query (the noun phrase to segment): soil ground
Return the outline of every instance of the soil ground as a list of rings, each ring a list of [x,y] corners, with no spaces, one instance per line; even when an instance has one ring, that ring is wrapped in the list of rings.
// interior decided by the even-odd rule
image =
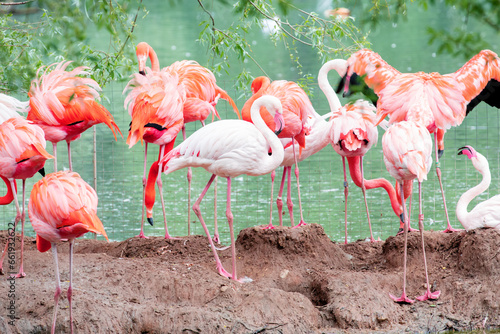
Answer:
[[[200,236],[183,237],[179,240],[167,240],[157,237],[146,239],[133,238],[120,242],[109,242],[78,238],[75,247],[73,282],[73,312],[75,333],[385,333],[418,332],[426,333],[480,329],[500,329],[500,233],[490,228],[449,234],[430,231],[424,233],[431,288],[442,292],[439,300],[400,305],[390,299],[388,294],[401,295],[403,279],[403,235],[389,237],[386,241],[373,243],[360,241],[345,245],[331,242],[320,225],[311,224],[297,229],[285,228],[266,230],[256,227],[242,230],[236,239],[238,277],[251,277],[250,283],[235,282],[219,275],[206,237]],[[0,287],[0,333],[49,333],[53,314],[55,282],[52,252],[38,253],[33,238],[27,238],[25,251],[25,267],[26,277],[15,281],[15,320],[11,326],[6,308],[9,302],[9,282],[4,275]],[[407,292],[411,299],[426,292],[420,235],[417,231],[409,234]],[[58,247],[63,294],[58,313],[56,333],[69,333],[69,313],[66,295],[69,279],[67,242]],[[225,268],[231,270],[230,248],[219,252]],[[4,231],[0,236],[2,248],[7,238]]]

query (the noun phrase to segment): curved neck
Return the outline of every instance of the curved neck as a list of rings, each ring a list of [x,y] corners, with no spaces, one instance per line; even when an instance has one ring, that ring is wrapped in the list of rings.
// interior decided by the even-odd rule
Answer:
[[[7,187],[7,194],[1,197],[0,198],[0,205],[5,205],[9,204],[13,201],[14,197],[13,190],[10,181],[5,177],[0,175],[0,179],[1,177],[5,183]],[[14,183],[14,187],[16,187],[15,181]]]
[[[330,84],[328,80],[328,72],[333,69],[337,71],[337,72],[341,77],[345,74],[346,70],[346,61],[341,59],[336,59],[328,62],[323,65],[320,70],[318,76],[318,83],[320,88],[323,92],[328,100],[331,111],[336,111],[342,106],[338,98]]]
[[[150,46],[148,46],[148,56],[150,60],[151,64],[151,68],[152,70],[157,72],[160,71],[160,66],[158,58],[156,53],[152,47]]]
[[[468,214],[467,208],[469,203],[477,196],[487,190],[491,183],[491,176],[488,164],[485,168],[477,169],[483,176],[482,180],[479,184],[472,188],[467,191],[462,195],[457,203],[456,210],[456,214],[458,219],[466,230],[470,229],[471,225],[467,218]]]
[[[366,189],[370,189],[382,187],[388,193],[392,208],[394,212],[397,216],[400,216],[402,212],[397,193],[395,189],[389,181],[383,178],[377,178],[379,179],[364,180],[364,185]],[[361,158],[358,156],[354,157],[347,157],[349,168],[350,174],[353,181],[358,187],[362,187],[362,178],[361,174],[360,165]]]
[[[262,134],[268,143],[271,149],[272,154],[264,162],[263,160],[263,165],[267,164],[270,165],[276,165],[277,168],[280,165],[284,158],[284,150],[283,146],[281,142],[273,131],[271,131],[262,118],[260,114],[260,109],[263,105],[268,111],[272,108],[268,108],[270,103],[262,99],[259,99],[254,102],[251,108],[251,116],[252,122],[256,127]],[[271,113],[272,116],[275,113]]]

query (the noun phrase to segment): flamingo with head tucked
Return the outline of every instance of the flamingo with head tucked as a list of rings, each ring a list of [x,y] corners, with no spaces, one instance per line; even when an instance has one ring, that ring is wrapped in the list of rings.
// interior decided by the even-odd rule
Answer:
[[[63,61],[38,70],[36,78],[32,81],[29,93],[30,98],[27,119],[42,128],[45,134],[45,139],[53,143],[54,165],[54,171],[57,171],[57,143],[63,140],[67,141],[69,164],[69,169],[72,170],[71,149],[70,142],[80,138],[84,131],[96,124],[104,123],[111,129],[116,141],[116,134],[121,132],[108,110],[98,102],[100,88],[97,82],[92,79],[80,76],[88,74],[87,67],[78,67],[70,71],[66,70],[71,61]]]
[[[254,79],[252,83],[251,88],[253,95],[247,100],[242,109],[242,116],[243,120],[251,122],[251,107],[256,99],[264,95],[269,95],[277,97],[280,100],[283,107],[283,117],[285,120],[285,127],[278,137],[285,139],[293,139],[285,145],[292,145],[293,158],[295,166],[295,173],[297,184],[300,216],[300,220],[299,224],[295,226],[293,214],[293,203],[291,197],[291,169],[292,165],[284,165],[283,175],[277,202],[280,224],[282,227],[282,210],[283,204],[281,198],[284,186],[285,176],[288,175],[288,184],[287,203],[292,227],[301,226],[305,224],[303,215],[301,199],[298,162],[300,153],[306,146],[306,134],[309,130],[306,125],[308,115],[316,114],[306,93],[296,83],[284,80],[272,81],[268,78],[263,76]],[[263,119],[270,129],[274,129],[275,125],[273,118],[265,110],[265,108],[261,108],[260,112]],[[274,184],[275,171],[271,175],[272,184]],[[272,221],[266,228],[273,228]],[[296,143],[299,147],[298,151],[296,148]]]
[[[55,333],[58,305],[61,292],[57,252],[57,243],[63,241],[69,241],[69,285],[67,293],[70,317],[70,332],[73,333],[72,292],[72,276],[74,240],[88,232],[100,234],[108,239],[102,223],[96,215],[98,200],[95,190],[82,179],[77,173],[69,171],[61,171],[49,174],[35,184],[31,192],[29,203],[29,217],[36,235],[36,241],[37,249],[41,252],[45,252],[52,248],[55,266],[56,285],[54,313],[51,333]]]
[[[418,222],[420,231],[427,291],[423,295],[416,298],[421,301],[429,299],[438,299],[440,295],[440,291],[431,292],[426,260],[424,238],[423,234],[424,230],[423,222],[424,220],[422,200],[422,182],[427,179],[427,175],[431,167],[432,161],[432,139],[426,127],[419,123],[411,121],[402,121],[392,125],[384,134],[382,140],[384,159],[385,164],[388,171],[398,182],[400,186],[400,192],[404,209],[404,252],[403,283],[403,291],[400,298],[390,295],[393,300],[400,303],[413,303],[414,301],[408,298],[406,292],[406,271],[407,249],[407,239],[409,223],[404,200],[404,188],[407,183],[412,183],[415,178],[419,181],[419,218]]]
[[[467,114],[479,103],[483,101],[500,109],[500,59],[497,54],[489,50],[483,50],[471,59],[461,68],[453,73],[442,75],[436,72],[430,73],[419,72],[415,73],[401,73],[388,64],[376,53],[365,48],[353,54],[348,60],[348,69],[345,80],[344,93],[348,93],[350,83],[356,80],[356,76],[360,76],[364,81],[378,95],[377,108],[378,121],[382,120],[388,115],[390,124],[408,119],[424,125],[434,136],[435,141],[436,171],[441,189],[447,223],[446,232],[456,231],[450,224],[441,177],[439,158],[442,154],[444,149],[443,139],[445,131],[451,127],[460,125]]]
[[[23,268],[24,236],[25,210],[25,197],[26,191],[25,187],[26,179],[33,177],[35,173],[39,172],[44,176],[44,166],[47,159],[54,158],[45,150],[46,142],[44,136],[43,129],[20,117],[13,117],[0,124],[0,175],[7,185],[8,191],[7,195],[1,198],[2,200],[0,204],[8,204],[14,199],[17,213],[14,221],[13,228],[15,230],[19,221],[21,221],[21,257],[19,271],[15,278],[26,277]],[[20,208],[16,190],[15,179],[22,179],[22,211]],[[8,241],[0,260],[0,273],[3,274],[3,263],[9,243]]]
[[[183,142],[160,160],[165,166],[164,173],[167,174],[186,167],[201,167],[213,174],[193,207],[194,211],[201,223],[210,243],[216,262],[216,266],[220,275],[237,280],[235,244],[233,226],[233,215],[231,211],[231,179],[244,174],[252,176],[264,175],[274,170],[282,163],[284,155],[283,146],[275,133],[279,133],[285,126],[280,100],[276,97],[265,95],[254,101],[251,110],[252,123],[239,120],[223,120],[211,123],[195,132]],[[231,240],[232,262],[232,273],[226,272],[219,258],[214,244],[200,210],[200,203],[216,176],[227,178],[227,199],[226,214],[229,225]],[[268,128],[259,111],[264,106],[273,119],[275,132]]]
[[[458,155],[466,155],[471,161],[475,169],[482,174],[483,178],[479,184],[465,192],[460,198],[456,207],[456,214],[458,219],[464,228],[468,231],[481,227],[492,228],[500,230],[500,195],[496,195],[478,204],[469,212],[467,210],[468,204],[477,196],[487,190],[491,182],[491,175],[487,159],[473,148],[469,145],[459,148]]]

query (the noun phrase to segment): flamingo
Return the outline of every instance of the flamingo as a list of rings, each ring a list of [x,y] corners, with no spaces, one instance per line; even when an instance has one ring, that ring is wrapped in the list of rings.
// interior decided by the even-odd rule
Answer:
[[[332,147],[342,156],[344,172],[345,217],[345,242],[347,245],[347,207],[348,187],[345,161],[347,158],[350,174],[352,179],[356,185],[362,188],[366,203],[366,199],[365,190],[381,187],[386,190],[389,196],[393,210],[397,216],[401,216],[402,212],[400,204],[397,198],[397,193],[391,183],[383,178],[368,180],[364,179],[362,168],[362,156],[357,154],[362,153],[360,149],[350,152],[341,146],[339,139],[347,134],[351,132],[350,138],[354,138],[352,130],[359,126],[352,122],[357,118],[353,116],[358,115],[357,120],[366,120],[354,111],[358,109],[363,110],[372,110],[373,108],[364,102],[358,102],[353,106],[342,107],[338,98],[330,84],[327,76],[329,71],[334,70],[342,77],[345,75],[347,68],[347,61],[342,59],[336,59],[326,62],[321,68],[318,75],[318,80],[319,86],[328,100],[331,111],[335,117],[330,118],[334,125],[331,129]],[[365,118],[371,122],[360,126],[367,129],[366,133],[373,141],[364,142],[360,145],[365,145],[364,150],[368,150],[370,146],[377,142],[378,132],[376,128],[373,124],[373,117],[371,116]],[[368,207],[366,204],[366,208],[370,227],[371,226]],[[372,111],[363,112],[368,116]],[[375,240],[371,232],[371,241]],[[355,113],[348,113],[346,108]]]
[[[420,123],[412,121],[402,121],[393,125],[383,134],[382,141],[384,158],[384,162],[388,171],[398,182],[402,199],[404,214],[404,251],[403,290],[402,295],[399,299],[390,293],[390,297],[396,302],[401,303],[412,303],[415,301],[408,298],[406,292],[406,270],[407,250],[408,220],[404,198],[404,190],[405,184],[410,183],[416,178],[419,184],[419,218],[418,222],[420,231],[427,290],[423,295],[416,298],[421,301],[429,299],[438,299],[440,295],[440,291],[431,292],[428,275],[423,231],[424,231],[423,221],[424,217],[422,210],[422,182],[427,179],[427,175],[432,165],[432,140],[430,134],[424,125]]]
[[[208,69],[200,65],[196,61],[190,60],[184,60],[178,61],[163,69],[170,74],[177,74],[179,78],[179,84],[183,85],[186,93],[186,99],[183,106],[183,113],[184,123],[182,127],[182,131],[183,139],[186,140],[185,123],[199,121],[203,127],[208,116],[212,113],[212,121],[215,115],[220,118],[215,106],[220,98],[226,100],[231,106],[240,119],[239,111],[236,105],[226,91],[217,86],[214,74]],[[155,72],[160,71],[160,66],[157,54],[151,46],[145,42],[140,42],[136,48],[136,53],[138,61],[139,73],[145,74],[145,69],[148,58],[151,63],[151,69]],[[188,234],[190,234],[190,224],[191,190],[192,170],[188,168],[187,176],[188,184]],[[148,203],[154,202],[154,186],[146,187],[146,172],[144,172],[143,181],[143,192],[147,189],[151,189],[148,194]],[[161,182],[156,174],[159,169],[155,166],[150,168],[150,173],[151,177],[148,176],[148,182]],[[152,223],[152,215],[150,203],[147,212],[149,222]],[[161,193],[160,184],[159,187]]]
[[[183,142],[160,160],[165,166],[164,174],[188,167],[202,167],[213,175],[192,208],[199,220],[209,240],[216,262],[216,267],[220,275],[238,281],[236,267],[236,255],[233,225],[233,215],[231,211],[231,179],[243,174],[253,176],[264,175],[274,170],[282,163],[284,156],[284,150],[279,138],[274,134],[279,132],[285,127],[282,106],[279,99],[268,95],[264,95],[253,102],[251,109],[252,123],[239,120],[223,120],[211,123],[195,132]],[[226,214],[229,225],[231,240],[232,262],[232,273],[226,272],[219,258],[213,241],[200,211],[200,204],[202,200],[216,176],[225,177],[227,181],[227,199]],[[271,131],[263,120],[259,111],[264,106],[274,119],[275,132]]]
[[[483,175],[481,183],[465,192],[460,198],[457,204],[456,213],[458,219],[466,231],[482,227],[488,227],[500,230],[500,214],[498,209],[500,206],[500,195],[497,195],[476,205],[469,213],[467,210],[468,204],[477,196],[485,191],[490,186],[491,180],[491,176],[488,162],[486,158],[472,147],[467,145],[458,149],[458,155],[466,155],[471,161],[475,169]]]
[[[0,124],[0,175],[7,185],[8,191],[7,195],[2,198],[1,204],[8,204],[14,199],[17,211],[13,226],[14,232],[19,221],[21,221],[21,257],[19,271],[14,277],[21,278],[26,276],[23,269],[24,228],[25,218],[25,198],[26,190],[25,183],[27,178],[32,178],[37,171],[44,175],[44,165],[46,160],[54,157],[45,150],[46,143],[44,136],[43,129],[20,117],[13,117]],[[20,208],[16,188],[15,179],[22,179],[22,211]],[[8,241],[0,260],[0,274],[3,274],[3,264],[4,258],[7,252],[9,242]]]
[[[389,114],[389,123],[398,122],[404,120],[412,120],[422,124],[434,135],[436,163],[436,171],[440,185],[447,223],[447,227],[444,232],[457,231],[450,224],[441,175],[439,159],[445,149],[443,140],[445,131],[451,127],[460,125],[464,118],[479,102],[484,101],[492,106],[500,108],[499,94],[500,90],[500,59],[497,54],[489,50],[481,51],[456,72],[444,75],[434,72],[401,73],[388,64],[376,53],[366,48],[353,54],[348,60],[348,70],[346,74],[344,92],[348,94],[351,78],[361,76],[365,83],[378,95],[377,114],[379,122]]]
[[[284,165],[283,176],[277,201],[280,223],[282,227],[282,212],[283,204],[281,198],[285,179],[285,175],[288,175],[288,186],[287,206],[289,211],[292,228],[305,225],[302,209],[300,190],[298,160],[299,152],[295,149],[295,144],[299,144],[299,151],[306,147],[306,133],[308,130],[306,124],[308,116],[315,113],[314,109],[306,93],[296,83],[283,80],[275,81],[271,82],[269,78],[262,76],[254,79],[251,86],[253,96],[248,99],[241,110],[243,120],[252,122],[251,107],[258,98],[264,95],[271,95],[277,97],[281,102],[283,109],[283,117],[285,120],[285,127],[278,137],[292,140],[288,142],[292,147],[293,157],[295,168],[295,173],[297,184],[300,215],[300,220],[299,224],[295,227],[293,213],[293,205],[290,188],[291,182],[291,164]],[[274,129],[275,125],[273,118],[261,108],[261,116],[270,129]],[[271,175],[272,184],[274,184],[275,171]],[[273,228],[272,223],[266,228]]]
[[[129,91],[125,100],[124,105],[132,119],[127,142],[130,148],[140,141],[145,143],[143,187],[143,204],[148,193],[145,193],[147,160],[147,144],[152,143],[160,146],[160,156],[172,149],[177,135],[181,130],[184,124],[182,110],[186,97],[184,86],[180,85],[178,75],[172,75],[163,70],[158,72],[147,69],[144,75],[135,73],[125,88],[124,93]],[[138,237],[145,238],[144,231],[144,212],[141,221],[141,230]],[[167,222],[165,218],[165,238],[172,239],[168,232]],[[154,195],[154,182],[157,178],[153,176],[153,197]],[[158,184],[161,189],[161,178],[158,178]],[[163,194],[160,190],[160,195],[163,205]],[[148,222],[152,225],[153,221],[148,219]],[[164,216],[166,217],[165,209],[163,210]]]
[[[90,232],[103,235],[108,240],[107,236],[101,221],[97,216],[98,197],[94,189],[81,178],[78,173],[69,171],[60,171],[47,175],[35,184],[31,192],[29,203],[29,217],[36,235],[36,241],[37,249],[41,252],[45,252],[52,248],[55,266],[56,285],[54,314],[51,333],[55,333],[58,304],[61,292],[57,252],[57,242],[69,240],[69,285],[67,294],[70,316],[70,330],[73,334],[72,297],[72,272],[74,239]]]
[[[85,66],[78,67],[70,71],[65,70],[72,61],[65,61],[51,65],[46,68],[42,67],[37,71],[37,77],[32,81],[29,93],[29,107],[27,119],[42,128],[45,134],[45,139],[53,143],[54,171],[57,171],[57,143],[63,140],[67,142],[68,151],[69,169],[72,170],[71,149],[70,142],[80,138],[84,131],[96,124],[104,123],[111,129],[116,141],[116,132],[122,134],[113,117],[105,107],[98,103],[100,87],[97,82],[90,78],[80,77],[88,73]]]

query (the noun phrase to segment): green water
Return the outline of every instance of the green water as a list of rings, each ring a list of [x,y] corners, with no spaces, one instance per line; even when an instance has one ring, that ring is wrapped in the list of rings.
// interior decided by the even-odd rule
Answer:
[[[97,192],[99,196],[98,213],[111,240],[122,240],[138,234],[140,226],[144,148],[139,144],[130,149],[122,138],[115,142],[110,130],[103,125],[97,125]],[[499,161],[500,123],[498,111],[481,103],[459,127],[451,129],[445,136],[445,152],[441,164],[451,223],[455,228],[460,226],[454,212],[459,195],[480,181],[480,176],[466,157],[456,155],[456,149],[464,145],[471,145],[488,158],[492,174],[492,184],[489,190],[471,203],[470,208],[477,203],[499,193]],[[436,47],[428,45],[424,33],[426,24],[448,24],[457,20],[452,11],[440,12],[425,12],[411,3],[407,21],[396,24],[388,23],[371,32],[369,39],[374,50],[401,72],[432,71],[443,73],[453,72],[464,64],[465,60],[436,55]],[[139,20],[136,31],[139,41],[144,40],[153,46],[158,53],[162,67],[180,59],[194,59],[206,66],[207,50],[196,42],[199,32],[198,22],[206,18],[195,2],[182,2],[173,7],[166,1],[156,1],[148,16]],[[342,164],[341,159],[330,146],[300,164],[301,191],[304,216],[307,223],[321,223],[332,240],[342,241],[344,233],[344,197]],[[259,177],[237,177],[232,184],[232,207],[236,230],[269,223],[270,176]],[[182,170],[163,177],[164,192],[170,233],[175,236],[187,235],[187,190],[186,171]],[[296,72],[286,52],[268,42],[261,31],[253,31],[246,36],[259,53],[259,59],[273,79],[297,80]],[[381,188],[367,191],[369,209],[375,237],[385,238],[396,233],[400,222],[393,212],[386,194]],[[424,185],[424,212],[426,229],[443,230],[446,226],[441,194],[433,168]],[[349,179],[348,222],[349,241],[369,237],[367,219],[361,191]],[[90,129],[77,141],[72,144],[74,170],[93,186],[94,182],[92,132]],[[125,137],[130,119],[123,105],[122,91],[126,83],[116,83],[108,86],[103,93],[103,103],[112,113]],[[393,182],[383,163],[381,142],[364,157],[365,179],[383,177]],[[250,94],[250,89],[242,96],[234,90],[232,76],[243,68],[240,64],[229,59],[233,64],[229,75],[223,74],[218,77],[218,84],[228,91],[240,109]],[[221,235],[226,243],[229,239],[225,214],[226,180],[218,179],[218,220]],[[320,66],[312,50],[304,47],[300,49],[304,69],[316,76]],[[194,201],[201,192],[210,176],[206,171],[194,169],[193,174],[192,196]],[[161,204],[157,201],[154,211],[155,227],[145,226],[146,235],[164,235]],[[213,189],[209,191],[202,204],[202,212],[208,225],[212,229],[214,216]],[[317,112],[323,114],[329,111],[326,99],[315,84],[311,100]],[[15,217],[15,208],[13,204],[0,208],[3,227]],[[236,118],[225,101],[220,101],[217,108],[222,118]],[[68,167],[65,143],[59,143],[59,169]],[[196,217],[192,214],[192,234],[204,234]],[[292,195],[295,206],[295,222],[299,221],[297,191],[293,187]],[[149,145],[149,164],[155,160],[159,148]],[[91,43],[106,43],[105,37],[97,34]],[[188,135],[201,126],[191,123],[186,126]],[[27,190],[40,179],[38,175],[27,181]],[[277,173],[275,189],[276,195],[281,177],[281,168]],[[285,206],[284,224],[291,224]],[[263,75],[249,64],[254,76]],[[27,223],[27,235],[34,235],[31,226]],[[412,209],[414,219],[418,204],[415,200]],[[335,86],[338,79],[332,74],[329,79]],[[277,212],[274,204],[274,223],[277,224]],[[47,172],[52,171],[52,163],[48,161]],[[499,52],[500,46],[496,44],[494,51]],[[307,9],[319,11],[315,6]],[[219,15],[216,20],[225,20]]]

